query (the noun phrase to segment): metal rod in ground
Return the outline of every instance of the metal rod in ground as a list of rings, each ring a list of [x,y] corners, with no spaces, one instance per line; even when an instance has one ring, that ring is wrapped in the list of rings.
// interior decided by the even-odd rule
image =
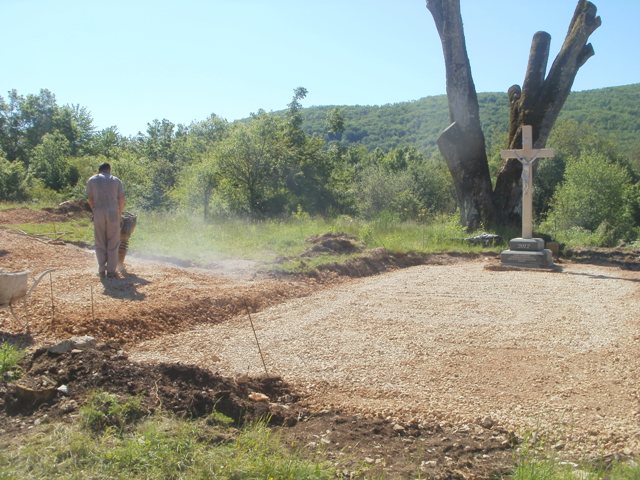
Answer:
[[[55,317],[54,318],[55,311],[54,304],[53,285],[52,278],[52,274],[53,273],[49,272],[50,282],[51,306],[51,323],[53,326]]]
[[[266,375],[268,375],[268,371],[266,365],[261,349],[259,342],[253,322],[250,314],[250,310],[246,304],[245,305],[245,306],[247,313],[254,335],[258,349]]]
[[[90,285],[91,293],[91,305],[92,321],[95,323],[94,303],[93,286],[94,285]]]

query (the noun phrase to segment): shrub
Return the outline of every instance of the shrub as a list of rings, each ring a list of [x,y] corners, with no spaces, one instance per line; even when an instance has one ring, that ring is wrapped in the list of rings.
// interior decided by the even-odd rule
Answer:
[[[629,196],[628,192],[631,187],[631,180],[626,170],[618,164],[612,163],[601,153],[588,153],[577,159],[572,160],[567,166],[564,183],[557,189],[552,201],[551,210],[541,228],[557,235],[575,228],[597,233],[602,245],[611,245],[627,235],[633,228],[633,222],[627,205]]]
[[[0,156],[0,200],[7,201],[22,201],[27,198],[26,185],[25,181],[26,179],[25,171],[20,162],[11,162],[5,159]]]

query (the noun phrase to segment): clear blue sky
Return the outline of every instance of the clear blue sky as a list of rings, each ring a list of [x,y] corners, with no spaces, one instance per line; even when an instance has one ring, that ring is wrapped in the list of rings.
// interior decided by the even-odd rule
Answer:
[[[267,111],[285,109],[296,87],[303,86],[310,92],[302,105],[377,105],[412,100],[445,93],[445,76],[440,42],[424,0],[187,0],[0,0],[2,24],[0,96],[15,88],[23,96],[47,88],[55,94],[58,104],[79,104],[90,111],[99,130],[115,124],[124,136],[144,132],[149,121],[165,118],[177,124],[201,120],[214,113],[230,121],[245,117],[261,108]],[[478,92],[503,91],[523,79],[532,35],[539,29],[552,34],[552,60],[560,46],[578,0],[461,0],[469,55]],[[604,24],[590,37],[596,53],[579,72],[573,90],[584,90],[640,82],[640,27],[640,0],[594,0]]]

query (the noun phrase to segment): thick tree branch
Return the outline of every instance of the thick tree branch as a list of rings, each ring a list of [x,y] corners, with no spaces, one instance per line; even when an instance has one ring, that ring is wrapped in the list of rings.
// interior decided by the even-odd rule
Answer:
[[[512,86],[509,90],[510,110],[509,135],[508,140],[509,148],[517,148],[521,147],[520,127],[525,124],[533,126],[533,141],[536,148],[544,147],[553,126],[570,92],[578,70],[594,53],[592,46],[587,43],[588,38],[601,24],[600,17],[596,16],[597,8],[588,0],[579,0],[562,47],[555,59],[546,78],[544,78],[548,56],[550,41],[550,36],[544,32],[537,32],[533,37],[527,71],[521,95],[517,98],[512,98]],[[509,159],[503,166],[498,175],[494,195],[497,210],[502,217],[500,223],[515,223],[519,221],[521,196],[520,176],[521,172],[521,163],[514,159]]]
[[[534,135],[534,144],[538,147],[544,146],[554,124],[570,92],[579,68],[594,54],[593,47],[587,43],[589,37],[601,24],[601,18],[596,15],[597,9],[594,4],[586,0],[579,0],[566,37],[560,51],[552,65],[540,95],[539,108],[541,112],[542,119],[538,128],[538,135]]]

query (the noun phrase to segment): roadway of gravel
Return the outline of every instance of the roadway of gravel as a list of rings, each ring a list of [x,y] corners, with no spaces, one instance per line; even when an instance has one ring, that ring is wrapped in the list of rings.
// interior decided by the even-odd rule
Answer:
[[[310,406],[416,421],[439,421],[455,425],[493,424],[544,438],[557,452],[569,454],[609,453],[640,454],[640,325],[638,272],[593,265],[563,264],[560,272],[508,270],[498,267],[494,258],[443,265],[419,266],[344,283],[303,298],[293,299],[251,315],[240,315],[217,325],[199,325],[191,330],[144,341],[130,348],[132,359],[140,361],[174,361],[196,364],[224,374],[260,374],[264,370],[251,326],[252,319],[269,373],[276,373],[305,393]]]

